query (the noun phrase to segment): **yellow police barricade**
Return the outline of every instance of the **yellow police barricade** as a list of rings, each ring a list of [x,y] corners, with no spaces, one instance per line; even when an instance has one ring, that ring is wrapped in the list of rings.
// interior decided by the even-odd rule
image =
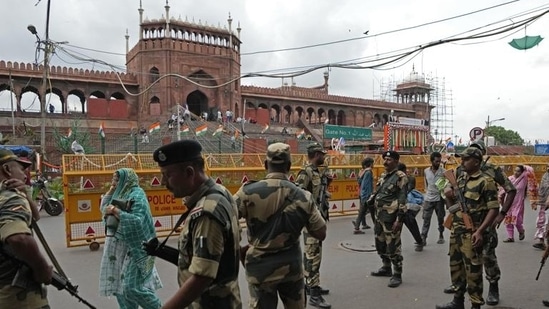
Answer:
[[[101,197],[109,188],[113,174],[117,169],[125,167],[133,168],[140,177],[140,186],[146,191],[154,219],[157,234],[161,237],[166,235],[173,227],[178,218],[186,209],[181,199],[177,199],[160,184],[161,177],[160,172],[151,154],[133,155],[63,155],[63,180],[66,212],[65,216],[67,247],[89,245],[91,250],[97,250],[105,238],[104,227],[99,208]],[[384,171],[382,155],[346,154],[330,152],[325,162],[328,166],[328,173],[334,178],[328,187],[330,195],[329,204],[331,216],[355,215],[358,211],[360,190],[357,179],[363,158],[369,156],[374,159],[373,175],[375,184]],[[223,185],[233,194],[247,181],[264,179],[266,172],[264,166],[265,154],[208,154],[204,156],[207,174],[218,183]],[[535,156],[495,156],[490,158],[490,162],[501,167],[509,177],[517,164],[526,164],[532,166],[539,181],[545,172],[549,157]],[[429,155],[402,155],[400,161],[406,164],[408,173],[416,177],[416,187],[420,192],[424,192],[424,169],[430,166]],[[294,181],[302,167],[307,164],[307,156],[303,154],[293,154],[289,180]],[[448,170],[460,165],[460,160],[444,153],[443,166]]]
[[[113,174],[117,169],[126,167],[134,169],[140,178],[140,186],[145,190],[151,209],[156,230],[159,236],[165,235],[170,231],[181,214],[185,212],[186,208],[182,203],[181,199],[175,197],[161,185],[161,176],[158,168],[151,155],[138,155],[129,154],[125,155],[64,155],[62,159],[64,194],[66,238],[67,247],[89,245],[90,250],[95,251],[104,240],[105,234],[105,228],[100,210],[101,197],[110,187]]]

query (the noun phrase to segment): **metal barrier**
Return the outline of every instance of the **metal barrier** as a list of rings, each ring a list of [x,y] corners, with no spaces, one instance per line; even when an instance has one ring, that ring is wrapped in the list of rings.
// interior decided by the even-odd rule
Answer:
[[[151,154],[127,155],[63,155],[62,162],[64,193],[66,236],[67,247],[89,245],[92,250],[98,249],[105,236],[101,213],[99,209],[101,197],[109,188],[113,172],[120,168],[126,167],[133,168],[140,177],[140,186],[146,191],[153,216],[157,232],[161,237],[171,230],[178,218],[186,209],[181,200],[176,198],[161,185],[161,174]],[[364,155],[356,154],[335,154],[331,153],[326,162],[334,179],[328,189],[331,194],[330,205],[331,216],[338,216],[355,214],[359,207],[359,190],[357,178]],[[249,180],[263,179],[266,174],[264,167],[264,154],[206,154],[205,158],[207,174],[235,194],[241,185]],[[546,170],[546,166],[549,162],[549,157],[533,156],[490,157],[491,163],[501,166],[509,176],[517,164],[527,164],[534,168],[538,181]],[[407,165],[408,172],[416,177],[416,188],[420,191],[424,191],[424,169],[430,166],[429,155],[402,155],[400,161]],[[292,158],[292,166],[289,177],[293,181],[302,167],[307,161],[307,155],[295,154]],[[373,172],[375,181],[384,172],[381,156],[375,155]],[[457,167],[459,161],[452,156],[446,156],[443,161],[446,169]]]

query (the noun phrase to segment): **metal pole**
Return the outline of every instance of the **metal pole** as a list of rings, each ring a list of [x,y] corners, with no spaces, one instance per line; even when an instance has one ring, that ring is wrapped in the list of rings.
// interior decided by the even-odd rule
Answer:
[[[181,117],[180,112],[179,103],[176,102],[177,111],[177,122],[176,127],[177,125],[177,140],[180,141],[181,139],[181,127],[180,129],[181,123]]]
[[[233,78],[233,59],[234,61],[233,55],[234,47],[233,49],[232,30],[232,19],[229,12],[228,24],[229,28],[229,55],[230,59],[229,66],[229,80],[230,82]],[[228,84],[229,90],[229,97],[228,110],[233,110],[232,106],[233,90],[233,82],[232,82]],[[218,106],[219,110],[222,106]]]
[[[12,93],[10,95],[11,111],[12,123],[12,134],[14,138],[15,136],[15,116],[14,118],[15,111],[14,113],[13,98],[14,92],[13,85],[13,81],[11,77],[11,69],[9,69],[10,91],[11,90]]]
[[[49,30],[50,10],[51,0],[47,0],[46,30],[45,38],[44,45],[44,62],[43,79],[42,79],[40,107],[41,109],[41,138],[40,142],[42,153],[45,154],[46,140],[45,132],[46,116],[46,104],[45,100],[47,88],[47,80],[49,76],[49,57],[51,45],[49,39]]]
[[[490,125],[490,116],[488,115],[486,124],[486,128],[488,128]]]

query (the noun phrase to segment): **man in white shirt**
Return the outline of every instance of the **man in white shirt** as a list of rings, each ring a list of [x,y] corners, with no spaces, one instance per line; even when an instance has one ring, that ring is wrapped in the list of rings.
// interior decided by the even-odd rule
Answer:
[[[439,238],[437,242],[439,244],[444,244],[444,238],[443,234],[444,230],[444,225],[443,227],[445,212],[444,201],[441,197],[441,195],[436,185],[436,182],[439,178],[444,177],[444,168],[440,166],[442,157],[441,153],[437,152],[432,152],[430,158],[431,166],[424,170],[424,176],[426,192],[424,197],[423,218],[423,225],[421,233],[423,241],[422,247],[426,245],[426,241],[430,227],[431,219],[434,211],[436,213],[438,224]]]

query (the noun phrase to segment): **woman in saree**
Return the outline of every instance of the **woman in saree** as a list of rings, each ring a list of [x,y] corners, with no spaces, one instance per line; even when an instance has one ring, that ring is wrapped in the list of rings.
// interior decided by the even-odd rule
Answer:
[[[146,309],[157,309],[161,307],[161,303],[155,291],[163,286],[161,282],[154,264],[154,257],[148,255],[142,249],[142,244],[155,236],[155,230],[149,205],[145,192],[139,186],[139,178],[133,169],[123,168],[116,171],[113,175],[110,190],[103,196],[101,204],[101,211],[105,219],[106,229],[106,237],[100,270],[100,295],[108,297],[115,295],[120,309],[136,309],[140,307]],[[124,201],[128,205],[132,205],[124,210],[120,208],[120,201]],[[112,225],[112,221],[117,221],[117,228]],[[113,203],[119,205],[114,207]]]
[[[504,224],[505,222],[508,238],[502,241],[506,243],[514,242],[514,232],[515,226],[519,234],[519,240],[523,240],[525,238],[523,222],[525,199],[527,195],[528,181],[528,174],[524,165],[517,165],[514,170],[514,174],[508,178],[512,182],[516,189],[516,195],[510,208],[505,217]]]

